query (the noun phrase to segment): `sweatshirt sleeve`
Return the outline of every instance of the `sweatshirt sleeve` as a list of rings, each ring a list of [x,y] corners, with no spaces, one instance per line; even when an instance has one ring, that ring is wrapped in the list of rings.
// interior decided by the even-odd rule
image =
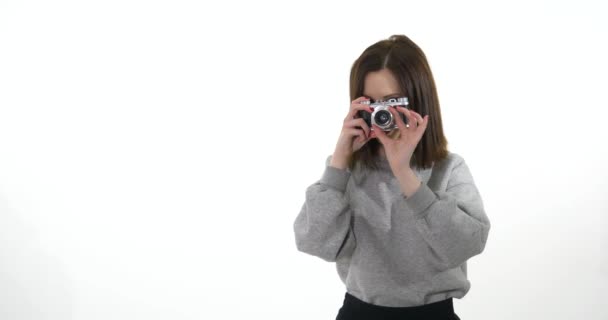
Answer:
[[[424,238],[440,257],[439,268],[443,270],[457,267],[473,256],[481,253],[485,248],[490,228],[490,222],[485,212],[482,200],[469,169],[463,158],[459,157],[459,159],[451,171],[446,191],[433,191],[427,184],[422,183],[417,191],[408,198],[402,193],[398,204],[400,209],[409,208],[415,218],[419,230]]]
[[[334,262],[342,256],[351,254],[355,246],[355,239],[352,230],[352,214],[347,197],[345,195],[346,186],[351,174],[347,169],[339,169],[328,165],[330,156],[326,160],[325,169],[320,179],[306,188],[305,195],[305,201],[293,224],[296,246],[298,250],[318,257],[329,262]]]

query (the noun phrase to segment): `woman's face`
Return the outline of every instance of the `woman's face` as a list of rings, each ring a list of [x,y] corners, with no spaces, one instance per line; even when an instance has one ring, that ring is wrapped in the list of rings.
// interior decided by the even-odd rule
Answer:
[[[375,102],[381,100],[385,100],[389,98],[393,98],[400,97],[402,94],[396,79],[388,69],[381,69],[381,70],[368,73],[364,80],[364,86],[363,95],[371,99]],[[388,135],[393,139],[398,132],[398,128],[389,132]],[[376,138],[375,131],[371,131],[370,138]]]

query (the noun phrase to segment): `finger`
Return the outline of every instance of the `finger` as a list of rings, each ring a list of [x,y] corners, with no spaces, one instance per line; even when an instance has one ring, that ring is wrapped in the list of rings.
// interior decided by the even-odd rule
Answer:
[[[366,138],[365,133],[363,130],[354,128],[349,128],[344,130],[344,132],[348,135],[346,136],[352,137],[359,136],[363,135],[364,140]]]
[[[424,116],[424,118],[418,113],[416,111],[412,111],[418,120],[418,128],[420,128],[421,135],[426,129],[428,122],[429,117],[428,115]]]
[[[365,111],[371,113],[373,112],[373,109],[368,105],[364,104],[352,103],[350,107],[349,111],[345,119],[345,120],[349,120],[355,118],[357,111],[362,110],[360,111]]]
[[[372,124],[373,128],[374,131],[376,136],[380,141],[384,146],[388,141],[390,139],[387,135],[381,128],[374,124]]]
[[[411,114],[416,118],[417,126],[419,127],[421,126],[423,121],[422,118],[419,113],[413,110],[410,110],[410,114]]]
[[[394,115],[392,116],[397,120],[395,120],[399,130],[406,130],[408,129],[400,114],[401,113],[405,114],[407,117],[407,114],[400,108],[389,108],[390,112]]]
[[[403,108],[404,112],[406,115],[408,120],[408,124],[410,128],[416,129],[420,124],[416,116],[416,112],[411,109],[405,108]]]
[[[362,143],[363,144],[367,143],[371,138],[368,134],[365,134],[365,132],[361,130],[359,131],[361,132],[360,137],[361,137],[360,140]]]
[[[429,120],[429,115],[425,115],[423,119],[422,127],[425,129],[427,128]]]
[[[357,119],[352,119],[345,122],[345,126],[348,127],[353,127],[360,126],[365,132],[368,137],[370,133],[370,129],[364,119],[360,118],[355,118]]]
[[[368,100],[369,99],[365,96],[361,96],[357,98],[350,103],[359,103],[359,102],[364,100]]]
[[[364,134],[363,131],[359,130],[358,134],[357,134],[353,137],[356,138],[352,141],[362,146],[366,141],[367,139]],[[354,148],[354,145],[353,146]]]
[[[356,141],[361,144],[363,144],[363,142],[365,142],[367,138],[366,138],[364,133],[360,130],[359,129],[359,133],[356,136]]]
[[[416,117],[419,119],[418,126],[416,130],[416,135],[418,140],[421,139],[426,129],[428,124],[428,120],[429,116],[427,115],[423,118],[418,114],[416,112]]]

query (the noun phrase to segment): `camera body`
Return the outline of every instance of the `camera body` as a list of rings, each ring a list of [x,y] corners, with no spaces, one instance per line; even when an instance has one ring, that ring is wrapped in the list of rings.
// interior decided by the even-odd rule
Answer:
[[[376,125],[384,131],[390,131],[398,127],[393,115],[388,109],[390,106],[408,106],[409,102],[407,97],[400,97],[398,98],[391,98],[384,101],[380,101],[372,103],[369,101],[362,101],[361,104],[368,104],[373,109],[372,113],[362,110],[358,110],[357,113],[364,120],[371,130],[374,130],[372,124]],[[406,125],[408,124],[407,118],[404,114],[399,112],[399,114]]]

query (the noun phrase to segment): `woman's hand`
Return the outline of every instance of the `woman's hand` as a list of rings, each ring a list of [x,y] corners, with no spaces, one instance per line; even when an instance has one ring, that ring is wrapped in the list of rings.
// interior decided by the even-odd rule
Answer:
[[[358,150],[370,140],[370,129],[363,118],[358,117],[357,113],[360,109],[371,113],[373,111],[369,105],[359,103],[368,99],[363,96],[352,101],[348,113],[343,122],[342,129],[331,160],[330,165],[342,169],[346,168],[349,160],[353,153]]]
[[[424,117],[412,110],[402,107],[396,107],[388,108],[396,121],[400,133],[399,137],[395,139],[391,139],[382,129],[375,125],[373,125],[375,133],[377,137],[383,145],[386,157],[394,174],[397,175],[405,169],[409,170],[411,157],[427,126],[428,122],[428,114]],[[405,124],[398,112],[405,114],[408,121],[408,125]]]

